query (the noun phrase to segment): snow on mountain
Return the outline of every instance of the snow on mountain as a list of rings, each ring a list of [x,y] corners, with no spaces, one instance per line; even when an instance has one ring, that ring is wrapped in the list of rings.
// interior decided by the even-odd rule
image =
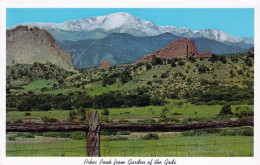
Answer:
[[[235,37],[225,32],[218,30],[208,29],[204,29],[206,30],[193,31],[197,34],[192,37],[203,37],[214,40],[221,42],[239,42],[243,41],[243,38]]]
[[[83,19],[72,20],[61,23],[36,23],[30,22],[32,23],[24,23],[21,25],[26,25],[30,27],[37,26],[40,28],[48,30],[58,30],[78,32],[82,31],[86,31],[90,32],[92,31],[99,30],[110,33],[116,32],[119,33],[126,33],[137,36],[153,36],[168,32],[178,36],[185,37],[194,38],[203,37],[215,40],[219,42],[235,42],[233,43],[242,42],[248,44],[253,44],[254,40],[251,38],[242,38],[233,36],[225,32],[218,30],[208,29],[193,31],[185,27],[180,28],[172,26],[159,26],[148,21],[143,20],[128,13],[121,12],[119,13],[115,13],[103,16],[83,18]]]

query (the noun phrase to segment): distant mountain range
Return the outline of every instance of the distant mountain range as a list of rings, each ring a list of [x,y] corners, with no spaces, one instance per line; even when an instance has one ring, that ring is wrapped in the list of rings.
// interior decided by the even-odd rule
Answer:
[[[66,52],[71,54],[73,66],[78,69],[87,68],[94,66],[99,66],[106,58],[110,61],[112,65],[115,65],[127,63],[132,63],[140,59],[145,55],[155,51],[159,49],[163,48],[172,41],[182,38],[169,33],[165,33],[157,36],[143,37],[139,37],[124,33],[113,33],[104,38],[95,40],[91,39],[87,40],[71,41],[58,41],[57,44]],[[226,54],[240,52],[246,50],[236,45],[229,45],[205,38],[195,38],[194,41],[197,47],[199,52],[204,52],[208,50],[215,54]],[[250,43],[246,49],[253,46]]]
[[[154,24],[151,22],[142,20],[128,13],[115,13],[103,16],[92,17],[75,20],[67,21],[63,23],[40,23],[34,22],[21,24],[30,27],[36,27],[47,30],[54,37],[58,44],[63,50],[71,55],[72,61],[74,68],[81,69],[88,68],[94,66],[100,66],[103,60],[107,59],[114,65],[128,63],[132,63],[142,58],[143,56],[155,51],[163,48],[172,41],[185,37],[194,39],[195,44],[200,52],[210,51],[215,54],[227,54],[240,52],[245,50],[254,46],[254,40],[251,38],[244,38],[236,37],[219,30],[207,29],[203,30],[193,31],[185,27],[179,28],[171,26],[161,26]],[[8,28],[9,31],[15,28],[15,26]],[[35,52],[30,49],[29,53]]]
[[[191,38],[200,38],[202,37],[214,40],[220,42],[227,42],[249,44],[253,44],[254,40],[251,38],[244,38],[236,37],[222,31],[218,30],[209,29],[199,30],[193,31],[185,27],[180,28],[172,26],[160,26],[148,21],[145,21],[132,15],[128,13],[120,12],[122,13],[116,13],[103,16],[85,18],[81,19],[67,21],[62,23],[40,23],[34,22],[24,23],[21,25],[26,25],[30,27],[36,26],[40,28],[45,29],[53,35],[56,40],[75,40],[98,39],[103,38],[112,33],[126,33],[130,34],[134,36],[153,36],[158,35],[169,32],[170,33],[177,36]]]

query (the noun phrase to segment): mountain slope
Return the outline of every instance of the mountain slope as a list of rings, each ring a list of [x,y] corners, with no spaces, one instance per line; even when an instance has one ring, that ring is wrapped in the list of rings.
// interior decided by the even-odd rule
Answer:
[[[6,54],[7,60],[6,59],[7,66],[11,66],[17,64],[31,64],[35,62],[44,63],[49,62],[67,70],[72,70],[73,68],[70,55],[64,52],[61,48],[57,46],[55,40],[50,33],[45,30],[42,30],[36,27],[32,28],[29,28],[25,26],[19,26],[14,29],[7,31],[6,36],[6,44],[7,50]]]
[[[90,40],[72,41],[68,41],[58,42],[59,46],[65,51],[71,54],[73,64],[75,68],[88,68],[92,66],[99,66],[106,58],[110,61],[112,65],[116,65],[126,63],[131,63],[139,59],[144,55],[154,51],[165,46],[171,41],[180,38],[168,33],[157,36],[147,37],[137,37],[127,34],[114,33],[102,39],[98,40]]]
[[[239,42],[243,42],[247,44],[253,44],[253,39],[249,38],[245,38],[235,37],[219,30],[208,29],[202,30],[193,31],[185,27],[180,28],[172,26],[160,26],[148,21],[143,20],[128,13],[120,12],[122,13],[115,13],[103,16],[85,18],[81,19],[67,21],[62,23],[54,24],[56,23],[36,23],[34,22],[21,24],[26,25],[31,27],[36,26],[40,28],[48,30],[58,40],[76,40],[95,39],[99,39],[112,33],[127,33],[136,36],[153,36],[161,34],[168,32],[178,36],[185,37],[193,38],[202,37],[215,40],[219,42],[232,42],[236,43]],[[82,33],[87,35],[77,35]]]
[[[196,38],[192,39],[194,40],[197,47],[200,52],[204,52],[210,50],[212,53],[221,55],[223,54],[227,54],[241,52],[247,49],[248,48],[245,48],[243,49],[235,44],[231,44],[218,42],[217,41],[205,38]]]
[[[78,69],[83,68],[88,68],[93,66],[97,66],[101,65],[102,61],[106,59],[110,61],[112,65],[115,65],[127,63],[132,63],[140,59],[145,55],[155,51],[164,47],[169,43],[180,38],[180,37],[173,35],[169,33],[165,33],[157,36],[147,37],[138,37],[123,33],[114,33],[102,39],[96,40],[65,41],[59,42],[58,41],[58,45],[65,51],[71,54],[72,58],[73,66]],[[240,52],[243,50],[240,47],[231,45],[226,45],[216,41],[203,38],[195,38],[195,43],[197,47],[199,52],[204,52],[208,50],[215,54],[226,54]]]

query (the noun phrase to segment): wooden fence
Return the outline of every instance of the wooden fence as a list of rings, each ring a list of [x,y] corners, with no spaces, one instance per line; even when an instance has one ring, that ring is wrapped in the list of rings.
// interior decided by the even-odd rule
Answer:
[[[171,124],[100,124],[99,120],[98,111],[90,111],[86,113],[87,117],[87,123],[7,123],[6,132],[48,132],[79,131],[86,131],[87,155],[89,157],[96,156],[100,156],[100,130],[117,131],[121,131],[144,132],[158,132],[156,131],[163,132],[184,131],[189,130],[209,128],[234,127],[245,126],[253,126],[255,122],[251,120],[245,121],[221,122],[214,122],[195,124],[185,124],[181,125]]]

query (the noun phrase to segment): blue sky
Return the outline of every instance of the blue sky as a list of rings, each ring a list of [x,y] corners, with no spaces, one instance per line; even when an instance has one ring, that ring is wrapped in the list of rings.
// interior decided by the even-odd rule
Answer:
[[[66,21],[75,19],[79,19],[92,16],[98,16],[105,15],[118,12],[127,12],[136,16],[144,20],[150,21],[158,25],[169,25],[177,27],[186,27],[192,30],[208,29],[209,28],[224,31],[232,35],[240,37],[254,37],[254,9],[241,8],[233,9],[213,9],[187,9],[183,8],[175,9],[174,8],[168,9],[156,8],[158,9],[132,9],[115,8],[113,9],[109,8],[109,9],[104,8],[100,9],[90,8],[83,9],[77,8],[78,9],[60,8],[16,8],[8,8],[7,11],[7,27],[11,27],[20,23],[29,22],[49,22],[60,23]]]

